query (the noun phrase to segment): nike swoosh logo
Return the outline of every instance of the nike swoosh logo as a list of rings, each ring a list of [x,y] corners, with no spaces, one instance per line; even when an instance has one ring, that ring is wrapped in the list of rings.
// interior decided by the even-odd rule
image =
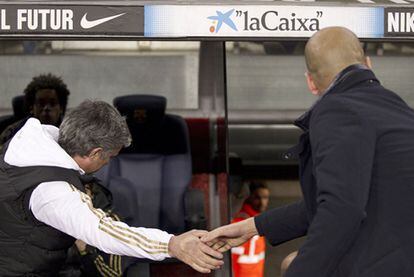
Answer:
[[[85,13],[80,22],[81,27],[84,29],[88,29],[92,28],[109,21],[119,17],[125,14],[126,13],[123,13],[116,15],[108,17],[98,19],[94,20],[89,20],[86,18],[87,14],[88,13]]]

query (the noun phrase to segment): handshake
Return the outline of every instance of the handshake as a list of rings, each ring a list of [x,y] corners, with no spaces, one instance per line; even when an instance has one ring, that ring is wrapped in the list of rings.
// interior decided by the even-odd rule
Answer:
[[[257,231],[253,217],[234,224],[223,226],[209,232],[201,230],[193,230],[177,236],[172,237],[168,245],[168,249],[170,256],[178,259],[187,264],[196,270],[202,273],[209,273],[213,270],[218,269],[224,264],[223,259],[223,253],[234,247],[241,245],[255,235],[257,235]]]

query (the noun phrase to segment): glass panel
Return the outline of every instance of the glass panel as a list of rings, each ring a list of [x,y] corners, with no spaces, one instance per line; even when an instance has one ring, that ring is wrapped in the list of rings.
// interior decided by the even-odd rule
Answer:
[[[227,42],[227,67],[229,135],[230,168],[229,193],[232,217],[237,219],[244,203],[251,205],[254,193],[249,191],[249,185],[261,183],[269,187],[270,197],[268,208],[277,207],[301,199],[301,191],[298,178],[298,169],[297,160],[283,160],[283,155],[288,149],[296,144],[302,131],[291,123],[318,99],[308,91],[304,74],[306,70],[304,55],[304,42],[285,42]],[[414,66],[414,43],[366,42],[362,44],[372,60],[373,70],[383,85],[399,94],[410,106],[414,107],[414,93],[412,82]],[[304,239],[300,239],[275,247],[267,247],[266,254],[265,276],[280,276],[280,262],[290,253],[298,249]]]
[[[11,106],[12,99],[17,96],[24,96],[23,91],[34,76],[50,72],[62,78],[70,91],[68,108],[72,108],[87,98],[100,99],[112,103],[114,98],[130,94],[164,95],[167,101],[167,113],[163,114],[163,99],[128,99],[116,105],[126,117],[132,136],[132,147],[122,150],[118,156],[112,159],[108,166],[96,173],[103,183],[114,195],[113,211],[130,225],[157,228],[176,234],[193,229],[207,229],[228,223],[227,190],[227,137],[224,66],[224,42],[218,42],[182,42],[112,42],[78,41],[16,42],[0,42],[3,49],[0,61],[3,65],[0,70],[0,125],[0,132],[9,127],[16,131],[29,115],[22,102],[15,106],[26,113],[18,117],[13,112]],[[141,266],[154,276],[167,276],[170,271],[182,276],[189,276],[196,273],[189,267],[173,260],[165,263],[148,264],[141,261],[137,267],[132,267],[131,274],[141,276]],[[228,256],[226,266],[217,272],[216,276],[230,276]],[[124,214],[120,207],[135,207],[131,213]],[[49,98],[58,103],[53,92],[47,91]],[[44,110],[47,105],[41,104]],[[39,95],[36,88],[34,94]],[[60,124],[60,118],[55,126]]]
[[[261,43],[245,42],[235,42],[228,46],[227,62],[229,109],[234,110],[274,111],[305,110],[316,100],[307,90],[304,74],[306,70],[303,54],[304,42],[265,42]],[[414,43],[399,43],[395,42],[379,43],[368,42],[363,44],[367,52],[372,58],[375,73],[386,87],[396,92],[414,107],[414,97],[410,80],[412,73],[412,66],[414,59]]]
[[[229,110],[275,110],[304,109],[313,103],[314,99],[310,93],[306,93],[305,72],[305,64],[301,56],[284,56],[254,55],[244,55],[228,54],[228,76]]]
[[[307,92],[305,80],[305,63],[303,59],[303,42],[268,42],[264,43],[252,42],[236,42],[227,44],[227,67],[229,134],[230,167],[229,194],[232,218],[236,220],[247,211],[252,215],[252,211],[259,214],[262,209],[268,209],[279,206],[295,201],[300,198],[301,193],[297,173],[297,161],[287,161],[282,159],[283,153],[295,143],[301,131],[291,124],[294,118],[311,105],[316,100]],[[280,276],[280,264],[283,258],[299,247],[301,240],[290,242],[280,247],[266,247],[265,276]],[[253,200],[266,193],[270,194],[268,205]],[[294,110],[293,114],[285,113]]]
[[[198,42],[128,42],[124,41],[114,42],[53,41],[54,42],[0,42],[4,51],[0,58],[2,66],[0,70],[1,77],[0,92],[2,99],[0,106],[0,110],[7,111],[10,107],[12,97],[22,92],[33,76],[50,72],[63,78],[71,92],[69,103],[69,108],[78,105],[84,98],[100,99],[111,103],[114,97],[129,94],[154,94],[168,97],[168,109],[198,109]]]
[[[414,60],[414,42],[387,42],[383,43],[379,42],[371,42],[363,44],[366,51],[366,53],[372,58],[373,70],[380,81],[385,87],[393,91],[403,98],[411,107],[414,107],[414,92],[412,88],[412,75]]]

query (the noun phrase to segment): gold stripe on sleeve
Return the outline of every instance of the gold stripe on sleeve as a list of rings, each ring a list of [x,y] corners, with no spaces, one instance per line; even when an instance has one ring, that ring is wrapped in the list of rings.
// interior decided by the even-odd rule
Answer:
[[[117,226],[110,217],[107,217],[105,213],[100,209],[94,209],[91,198],[83,192],[79,191],[82,202],[86,203],[88,207],[99,219],[99,229],[100,229],[113,237],[131,245],[137,246],[149,254],[168,254],[168,244],[163,242],[148,239],[147,237],[137,232],[135,232],[127,228],[121,226]]]
[[[119,255],[116,256],[116,257],[118,261],[117,264],[117,272],[119,272],[119,274],[122,274],[122,257]]]
[[[119,274],[113,269],[106,264],[102,256],[100,255],[96,258],[98,259],[98,263],[100,263],[103,269],[108,272],[111,276],[119,276]]]
[[[97,257],[94,261],[95,266],[99,272],[103,277],[112,277],[103,270],[102,266],[99,261]]]
[[[115,256],[111,254],[109,259],[109,263],[111,268],[114,268],[113,261],[113,257]]]
[[[147,243],[142,235],[135,232],[129,231],[129,229],[118,226],[111,221],[105,219],[101,219],[100,224],[110,229],[111,229],[120,235],[132,240],[136,241],[136,242],[141,244],[145,247],[149,249],[164,249],[168,248],[168,245],[164,243],[155,241],[152,243]]]
[[[76,191],[77,190],[72,184],[68,183],[70,187],[72,190],[72,191]]]
[[[135,241],[132,241],[124,237],[117,232],[116,232],[113,230],[109,229],[102,225],[101,226],[100,224],[99,229],[111,236],[127,244],[138,247],[144,251],[149,254],[164,254],[168,253],[168,248],[166,248],[161,250],[157,250],[151,251],[153,250],[147,250],[139,243]]]

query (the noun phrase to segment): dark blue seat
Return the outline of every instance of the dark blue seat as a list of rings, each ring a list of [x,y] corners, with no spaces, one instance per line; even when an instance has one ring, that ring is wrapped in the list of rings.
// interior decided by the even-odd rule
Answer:
[[[134,213],[127,223],[134,226],[155,227],[173,233],[182,233],[185,229],[185,217],[184,202],[185,194],[191,181],[192,173],[189,139],[187,126],[183,118],[175,115],[165,114],[166,104],[166,99],[160,96],[146,95],[130,95],[114,98],[114,105],[126,118],[132,137],[132,146],[122,150],[120,154],[111,161],[107,167],[100,171],[97,175],[107,183],[114,196],[114,205],[116,206],[117,198],[125,199],[125,195],[120,195],[128,192],[128,204],[123,203],[123,208],[119,210],[121,216],[135,206]]]
[[[121,177],[115,176],[111,178],[111,187],[109,188],[112,194],[113,199],[112,204],[113,212],[118,215],[121,215],[122,221],[127,222],[132,222],[134,219],[136,209],[138,206],[137,199],[131,196],[135,195],[136,192],[132,183],[128,180]],[[114,199],[113,195],[117,196]]]
[[[1,116],[0,119],[0,134],[10,125],[14,123],[28,115],[24,106],[24,95],[18,95],[20,96],[15,96],[12,100],[13,115],[9,115]]]

